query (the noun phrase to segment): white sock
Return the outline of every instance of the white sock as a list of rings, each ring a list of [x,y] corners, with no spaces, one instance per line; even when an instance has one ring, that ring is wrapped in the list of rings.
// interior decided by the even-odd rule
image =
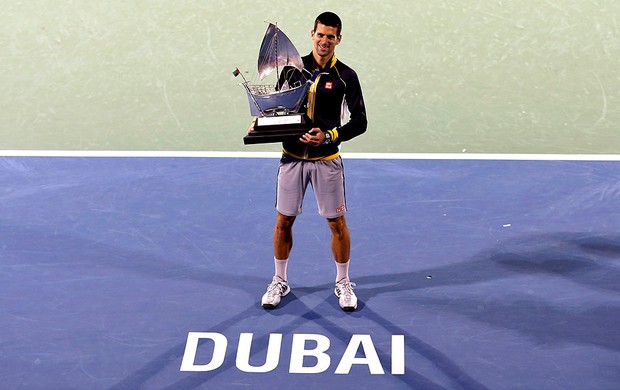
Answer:
[[[287,281],[287,267],[288,259],[281,260],[277,259],[274,256],[275,270],[275,275],[281,278],[285,281]]]
[[[338,282],[344,278],[348,279],[348,272],[350,261],[350,260],[345,263],[340,263],[336,262],[337,271],[336,282]]]

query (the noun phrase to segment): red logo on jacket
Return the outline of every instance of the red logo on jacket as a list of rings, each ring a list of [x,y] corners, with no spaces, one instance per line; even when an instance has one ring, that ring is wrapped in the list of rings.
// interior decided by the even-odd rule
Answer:
[[[326,82],[325,87],[325,89],[327,89],[331,90],[332,88],[332,82]]]

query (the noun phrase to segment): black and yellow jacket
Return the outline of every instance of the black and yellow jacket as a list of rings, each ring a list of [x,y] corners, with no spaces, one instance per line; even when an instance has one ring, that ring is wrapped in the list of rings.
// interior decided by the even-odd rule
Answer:
[[[319,72],[308,93],[306,101],[302,108],[312,126],[330,133],[332,142],[314,147],[307,145],[296,139],[287,140],[283,142],[283,153],[295,158],[311,160],[332,159],[338,157],[340,152],[339,146],[341,142],[347,141],[365,132],[367,127],[367,120],[360,82],[355,71],[337,59],[334,54],[325,69],[319,69],[314,60],[312,53],[302,58],[304,65],[304,72],[286,68],[281,75],[281,80],[286,79],[289,85],[297,85],[305,83],[317,69]]]

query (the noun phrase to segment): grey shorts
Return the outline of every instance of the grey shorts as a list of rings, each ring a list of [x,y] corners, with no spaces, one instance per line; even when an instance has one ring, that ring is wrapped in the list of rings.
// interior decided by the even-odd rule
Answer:
[[[313,161],[296,159],[288,156],[283,156],[279,163],[276,199],[276,209],[282,214],[289,216],[296,216],[301,214],[304,196],[309,183],[311,185],[316,199],[320,215],[326,218],[334,218],[344,215],[346,211],[346,206],[343,163],[340,157],[330,160],[321,160]]]

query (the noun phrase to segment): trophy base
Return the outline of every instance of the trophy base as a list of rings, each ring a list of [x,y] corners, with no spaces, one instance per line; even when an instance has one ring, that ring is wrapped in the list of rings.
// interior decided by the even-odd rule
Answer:
[[[253,129],[243,138],[244,144],[272,143],[277,142],[281,142],[291,138],[299,138],[311,128],[310,124],[306,123],[304,116],[301,114],[295,114],[291,115],[287,115],[268,117],[259,117],[254,125]]]

